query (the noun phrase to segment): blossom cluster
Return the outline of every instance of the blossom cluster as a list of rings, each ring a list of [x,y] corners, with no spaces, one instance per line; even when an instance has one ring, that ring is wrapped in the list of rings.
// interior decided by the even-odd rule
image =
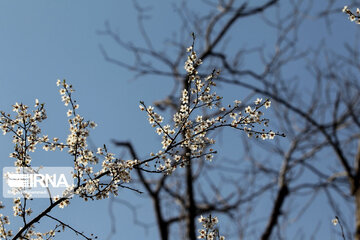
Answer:
[[[5,225],[10,225],[10,221],[8,217],[3,215],[4,214],[0,214],[0,235],[1,239],[7,239],[7,237],[9,237],[13,236],[13,234],[12,230],[6,230]]]
[[[8,239],[6,238],[9,237],[13,236],[13,234],[12,230],[6,230],[5,225],[10,225],[10,221],[8,216],[4,216],[3,214],[0,214],[0,238],[4,239]],[[1,201],[0,203],[0,209],[6,208],[5,207]]]
[[[162,140],[162,150],[150,154],[152,158],[150,160],[157,159],[157,170],[170,174],[179,166],[184,166],[190,159],[203,157],[211,162],[213,155],[216,151],[207,147],[215,143],[215,139],[209,136],[210,132],[218,128],[224,127],[228,127],[243,131],[250,137],[254,136],[263,139],[273,139],[277,135],[282,135],[273,131],[257,130],[255,127],[263,126],[268,127],[269,120],[263,117],[262,107],[269,108],[271,105],[271,101],[267,99],[257,98],[254,104],[245,107],[239,100],[235,100],[233,106],[229,105],[223,106],[221,102],[222,97],[216,94],[212,89],[216,84],[215,79],[219,76],[220,71],[214,69],[211,74],[201,78],[197,70],[202,63],[194,50],[194,44],[187,49],[189,54],[185,63],[184,67],[187,73],[187,86],[182,90],[178,110],[173,116],[172,122],[164,123],[164,119],[160,114],[156,112],[152,106],[146,106],[144,102],[140,102],[139,108],[147,113],[149,123],[154,127],[157,134],[161,136]],[[210,111],[211,113],[205,115],[203,111]]]
[[[126,160],[116,159],[114,154],[107,151],[106,146],[103,148],[98,148],[96,153],[89,149],[88,150],[87,139],[90,129],[98,126],[92,121],[86,121],[83,117],[76,113],[79,106],[71,95],[74,91],[71,85],[67,84],[65,80],[62,81],[58,80],[56,85],[61,86],[60,93],[64,102],[65,106],[70,106],[67,112],[70,133],[65,144],[68,149],[68,153],[74,157],[74,166],[75,170],[74,177],[78,181],[76,186],[73,189],[75,194],[77,194],[85,200],[92,199],[101,199],[109,197],[110,192],[117,195],[118,191],[118,185],[122,183],[127,183],[131,180],[130,171],[138,162],[138,160]],[[102,176],[111,176],[110,183],[104,184],[100,181]],[[99,157],[103,158],[101,164],[101,168],[99,171],[95,171],[93,165],[99,163]],[[60,203],[60,208],[65,206],[69,203],[65,200]]]
[[[31,114],[28,110],[29,107],[27,105],[20,103],[16,103],[13,106],[13,110],[16,114],[13,119],[10,114],[7,114],[0,110],[0,124],[4,135],[10,132],[13,134],[14,152],[10,153],[10,157],[15,159],[14,166],[21,167],[26,167],[30,166],[31,158],[28,152],[34,152],[37,144],[41,142],[41,138],[39,136],[42,130],[38,127],[38,123],[41,122],[47,118],[46,112],[44,108],[44,104],[40,104],[36,98],[35,103],[35,109]]]
[[[201,215],[198,219],[199,223],[201,223],[203,228],[198,231],[199,233],[198,239],[215,240],[225,240],[225,237],[220,235],[218,228],[215,227],[218,222],[218,219],[215,215],[214,217],[210,215],[207,217],[206,218]]]
[[[29,106],[21,103],[15,103],[13,106],[13,111],[15,115],[8,114],[2,111],[0,113],[0,126],[4,134],[11,134],[14,145],[14,151],[10,153],[10,157],[15,159],[14,163],[20,172],[21,167],[32,168],[32,159],[30,154],[38,148],[48,151],[54,151],[58,149],[62,152],[65,148],[70,156],[71,156],[75,170],[73,176],[77,184],[69,187],[61,196],[49,196],[51,204],[57,204],[61,209],[70,204],[69,195],[76,194],[85,200],[92,199],[101,199],[109,197],[111,193],[117,195],[119,185],[131,181],[130,172],[139,162],[138,160],[124,160],[115,158],[114,154],[108,152],[105,145],[96,152],[94,152],[88,148],[87,139],[90,133],[90,129],[96,128],[96,123],[92,121],[88,121],[83,117],[77,113],[79,106],[73,98],[72,95],[74,91],[73,87],[64,80],[57,80],[57,84],[60,88],[59,92],[64,103],[69,108],[66,113],[69,125],[69,133],[65,143],[60,141],[57,137],[50,138],[48,135],[41,135],[41,128],[37,125],[47,118],[44,103],[40,103],[38,99],[35,100],[34,110],[30,110]],[[14,198],[13,203],[13,208],[14,216],[20,217],[25,224],[27,221],[26,217],[31,215],[32,211],[27,202],[31,200],[31,195],[22,191],[25,189],[14,189],[23,193],[23,201],[19,198]],[[26,239],[48,239],[55,235],[55,229],[45,233],[40,233],[33,230],[34,226],[28,226],[20,236]],[[5,239],[12,235],[12,230],[6,231],[4,225],[9,223],[8,217],[0,215],[0,237]],[[106,177],[106,182],[101,181]]]
[[[30,227],[25,234],[23,239],[40,240],[42,240],[53,239],[53,238],[55,235],[55,230],[51,230],[47,232],[42,233],[40,232],[36,232],[34,229],[34,227]]]
[[[34,231],[34,226],[30,226],[27,230],[22,239],[42,240],[47,239],[51,239],[49,238],[55,236],[55,230],[51,230],[47,232],[43,233]],[[14,230],[6,230],[5,225],[10,225],[10,221],[8,216],[4,216],[3,214],[0,214],[0,238],[3,239],[7,239],[14,236],[13,231]],[[23,217],[24,213],[25,214],[29,216],[32,212],[31,208],[24,210],[25,208],[25,203],[22,207],[20,198],[16,198],[13,200],[14,206],[13,205],[14,216],[19,216]],[[6,208],[5,207],[1,201],[0,204],[0,209]]]
[[[72,190],[81,197],[85,199],[92,198],[100,199],[108,197],[110,192],[117,193],[118,184],[122,182],[130,182],[130,171],[137,162],[137,160],[129,160],[127,161],[115,159],[114,154],[101,150],[96,153],[88,149],[87,140],[91,128],[95,128],[97,124],[92,121],[87,121],[75,111],[80,107],[72,97],[74,90],[72,85],[67,84],[65,80],[57,80],[57,86],[60,86],[60,93],[65,106],[69,106],[67,114],[70,132],[65,143],[60,142],[58,137],[50,138],[46,135],[40,136],[41,130],[37,124],[47,118],[44,103],[40,104],[38,100],[35,101],[35,110],[31,113],[27,105],[20,103],[13,104],[13,110],[16,114],[14,117],[1,111],[0,123],[4,134],[11,132],[13,136],[14,150],[9,156],[15,159],[15,166],[20,167],[31,167],[31,161],[30,152],[34,152],[38,144],[42,144],[42,148],[46,151],[65,150],[73,157],[73,162],[75,170],[74,177],[78,183],[68,191]],[[100,161],[98,156],[103,156],[102,167],[98,172],[94,171],[92,165],[96,164]],[[111,177],[111,183],[104,185],[100,183],[100,178],[106,175]],[[67,205],[65,200],[58,205],[62,207]]]
[[[356,23],[356,24],[360,24],[360,10],[358,7],[356,10],[356,14],[353,13],[348,7],[349,6],[344,6],[344,9],[343,7],[342,12],[346,13],[349,17],[349,20]]]

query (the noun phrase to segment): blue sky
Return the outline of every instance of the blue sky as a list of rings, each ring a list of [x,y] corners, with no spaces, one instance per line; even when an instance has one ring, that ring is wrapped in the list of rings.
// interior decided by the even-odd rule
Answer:
[[[0,1],[0,77],[0,110],[11,112],[11,105],[18,101],[32,106],[36,97],[46,104],[48,118],[42,125],[44,134],[66,138],[68,132],[67,127],[66,108],[61,101],[56,84],[56,80],[65,78],[76,88],[75,97],[80,105],[80,113],[88,119],[97,122],[98,126],[93,132],[91,139],[98,147],[105,143],[117,154],[118,149],[111,147],[110,139],[132,140],[141,156],[158,149],[160,145],[152,144],[157,138],[149,126],[143,113],[138,110],[139,99],[151,103],[167,95],[167,91],[173,83],[162,78],[152,79],[148,78],[132,81],[133,74],[105,61],[99,49],[100,44],[104,46],[112,56],[131,62],[133,57],[129,53],[118,47],[109,38],[99,35],[97,31],[102,30],[106,21],[125,39],[140,45],[144,43],[140,38],[136,21],[136,13],[131,1],[108,0],[104,1],[87,0],[39,1]],[[110,221],[108,215],[108,201],[85,203],[81,200],[75,200],[64,210],[56,210],[54,215],[61,216],[64,221],[88,233],[92,232],[99,235],[100,239],[105,239],[110,230]],[[317,42],[326,36],[328,46],[341,49],[343,41],[357,41],[346,37],[349,32],[355,32],[357,26],[348,22],[345,16],[340,14],[335,16],[332,34],[328,32],[323,21],[311,21],[302,28],[300,38],[304,46],[315,46],[313,38]],[[162,40],[178,30],[179,20],[171,6],[170,1],[158,0],[152,2],[151,19],[145,24],[156,47],[164,48]],[[255,27],[260,19],[252,18],[242,22],[232,37],[231,44],[242,44],[246,46],[255,40],[268,45],[273,44],[274,37],[266,26],[259,31]],[[155,228],[148,233],[133,225],[131,212],[125,207],[118,205],[115,208],[117,216],[117,235],[114,239],[157,239]],[[148,222],[153,223],[151,203],[145,204],[136,193],[121,191],[121,198],[140,203],[141,218]],[[67,165],[72,162],[62,154],[41,153],[37,154],[39,164],[58,165]],[[12,149],[9,136],[2,136],[0,140],[0,150],[1,166],[13,166],[8,156]],[[237,90],[220,89],[219,91],[232,96]],[[61,233],[58,239],[70,239],[71,233]],[[248,33],[247,39],[239,33],[245,29]],[[338,1],[340,9],[348,1]],[[321,9],[321,4],[315,3],[313,9]],[[321,232],[326,234],[330,227],[325,226]],[[3,199],[4,203],[10,207],[9,200]],[[46,201],[38,200],[39,206]],[[249,63],[256,64],[255,59]],[[315,214],[324,214],[322,211]]]

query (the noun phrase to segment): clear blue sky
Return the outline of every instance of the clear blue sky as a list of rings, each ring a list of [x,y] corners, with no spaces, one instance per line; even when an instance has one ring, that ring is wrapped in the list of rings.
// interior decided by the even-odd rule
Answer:
[[[136,14],[131,1],[109,0],[105,1],[85,0],[42,1],[38,0],[28,1],[12,1],[6,0],[0,2],[0,110],[11,112],[11,105],[18,101],[32,106],[36,97],[47,105],[48,118],[42,126],[44,134],[66,138],[68,131],[67,127],[66,108],[62,103],[55,83],[58,78],[66,78],[68,82],[72,83],[76,91],[74,95],[80,105],[80,113],[88,119],[97,122],[98,126],[93,132],[91,139],[98,147],[105,143],[111,146],[110,140],[115,138],[134,142],[141,156],[158,149],[160,145],[148,143],[158,139],[149,126],[143,113],[138,110],[139,99],[150,103],[168,94],[167,90],[173,83],[163,79],[131,81],[133,74],[105,61],[99,49],[101,43],[112,56],[131,61],[133,58],[107,38],[99,35],[95,32],[103,29],[106,20],[120,33],[123,38],[142,45],[136,22]],[[88,233],[94,233],[104,240],[110,230],[108,211],[108,201],[85,203],[81,200],[75,200],[64,210],[56,210],[54,216],[61,216],[64,221]],[[326,37],[328,46],[341,49],[344,40],[353,43],[354,39],[346,39],[350,32],[355,32],[357,26],[348,22],[345,15],[335,15],[332,33],[327,32],[324,23],[307,19],[308,23],[302,30],[300,39],[306,47],[313,44],[321,39]],[[146,25],[152,39],[160,47],[163,40],[179,27],[179,20],[173,10],[169,0],[152,1],[151,19]],[[157,239],[154,229],[148,233],[133,225],[131,212],[125,207],[117,205],[116,216],[117,235],[112,239]],[[274,38],[266,27],[260,29],[251,27],[258,21],[253,18],[237,26],[241,30],[247,29],[250,35],[245,39],[243,35],[236,35],[236,30],[231,37],[246,46],[246,42],[259,41],[271,45]],[[145,222],[153,223],[151,204],[138,200],[139,196],[131,192],[121,191],[121,199],[130,199],[134,202],[139,201],[142,217]],[[41,153],[36,155],[40,164],[55,166],[71,164],[71,160],[60,154]],[[13,165],[8,155],[12,150],[9,136],[0,137],[0,149],[1,167]],[[68,231],[59,235],[58,239],[76,239],[69,236],[75,236]],[[315,214],[324,214],[326,218],[333,215],[320,208]],[[320,232],[329,235],[329,227],[324,223]],[[323,7],[317,0],[312,8],[319,9]],[[348,1],[338,1],[340,9]],[[8,200],[2,199],[7,207],[11,206]],[[109,147],[113,152],[117,153],[117,148]],[[46,202],[39,199],[39,205]],[[228,239],[235,239],[227,235]]]

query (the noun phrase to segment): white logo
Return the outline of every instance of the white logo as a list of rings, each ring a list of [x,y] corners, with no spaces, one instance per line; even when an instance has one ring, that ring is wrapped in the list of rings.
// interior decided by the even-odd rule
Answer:
[[[68,194],[72,187],[74,183],[73,175],[74,171],[72,167],[10,167],[5,167],[3,170],[3,196],[11,198],[18,197],[23,197],[25,193],[33,198],[46,198],[57,195],[62,196],[66,190],[66,194]]]

